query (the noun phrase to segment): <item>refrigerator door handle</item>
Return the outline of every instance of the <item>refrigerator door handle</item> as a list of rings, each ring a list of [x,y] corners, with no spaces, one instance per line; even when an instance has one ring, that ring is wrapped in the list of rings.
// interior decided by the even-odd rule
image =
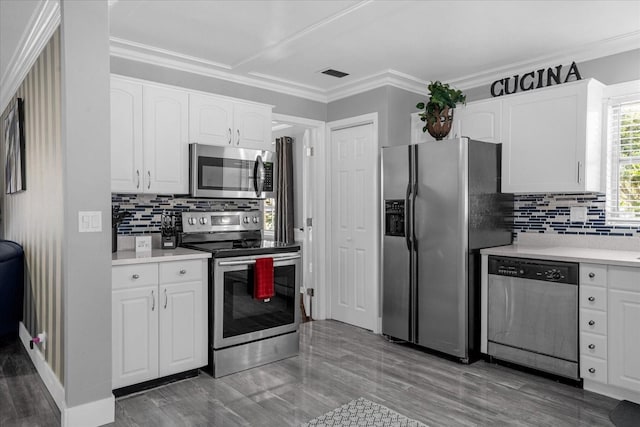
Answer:
[[[410,214],[411,210],[409,208],[409,204],[411,192],[411,183],[407,183],[405,202],[404,217],[405,215],[404,221],[405,223],[404,230],[407,247],[408,250],[411,250],[411,238],[410,234],[412,231],[412,227],[409,226],[411,219]]]

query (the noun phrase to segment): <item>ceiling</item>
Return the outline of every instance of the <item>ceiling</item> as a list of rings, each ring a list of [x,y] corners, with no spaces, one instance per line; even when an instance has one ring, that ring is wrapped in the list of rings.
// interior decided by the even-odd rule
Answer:
[[[181,62],[195,71],[258,85],[262,84],[314,98],[335,98],[367,85],[387,81],[423,90],[426,81],[441,80],[456,83],[462,88],[487,83],[516,67],[528,70],[528,66],[570,64],[571,60],[583,60],[640,47],[640,1],[290,1],[166,1],[110,0],[112,46],[115,55],[175,64]],[[350,74],[341,79],[320,74],[326,68],[333,68]]]
[[[509,1],[391,1],[377,0],[355,1],[177,0],[109,0],[112,55],[166,66],[326,102],[385,84],[425,93],[428,80],[443,80],[463,89],[487,84],[499,77],[555,65],[583,61],[640,47],[640,0],[620,1],[559,0]],[[57,4],[57,0],[0,0],[0,78],[6,76],[19,52],[20,41],[29,39],[29,28],[45,4]],[[341,79],[320,74],[327,67],[350,73]]]

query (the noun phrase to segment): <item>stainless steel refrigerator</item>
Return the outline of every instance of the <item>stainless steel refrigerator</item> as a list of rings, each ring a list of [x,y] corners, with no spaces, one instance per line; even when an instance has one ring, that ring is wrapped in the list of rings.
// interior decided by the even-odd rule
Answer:
[[[472,361],[479,350],[480,340],[479,300],[480,296],[480,248],[510,244],[512,237],[513,196],[500,193],[501,145],[460,138],[412,145],[382,148],[383,235],[382,244],[383,267],[382,334],[453,356],[466,363]]]

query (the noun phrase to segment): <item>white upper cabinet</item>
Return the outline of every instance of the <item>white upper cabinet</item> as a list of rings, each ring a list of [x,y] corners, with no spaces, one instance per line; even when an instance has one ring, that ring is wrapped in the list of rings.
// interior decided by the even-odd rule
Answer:
[[[272,107],[267,105],[248,103],[210,95],[189,93],[189,141],[206,144],[224,146],[231,146],[239,148],[250,148],[273,151],[271,136]]]
[[[251,148],[269,151],[275,151],[275,147],[272,144],[272,110],[270,106],[262,105],[237,103],[235,107],[234,114],[234,122],[236,130],[236,146],[243,148]]]
[[[113,75],[111,79],[111,191],[125,193],[188,194],[188,146],[190,142],[274,151],[271,139],[272,106],[238,100],[231,98],[192,92],[179,88]]]
[[[143,89],[143,129],[144,173],[144,192],[152,193],[183,194],[188,193],[188,94],[183,91],[149,85],[145,85]]]
[[[569,192],[601,191],[601,144],[602,84],[591,79],[509,96],[502,98],[502,134],[503,150],[502,173],[502,191],[509,193]]]
[[[198,94],[189,94],[189,143],[195,142],[212,145],[220,145],[231,146],[234,142],[234,133],[233,116],[234,106],[233,102],[223,98]]]
[[[501,101],[497,99],[486,100],[471,102],[466,105],[458,105],[454,111],[454,122],[451,134],[456,138],[461,137],[468,137],[474,140],[496,143],[501,142]]]
[[[111,78],[111,191],[116,192],[142,192],[143,159],[142,138],[142,101],[143,93],[141,84],[115,78]]]

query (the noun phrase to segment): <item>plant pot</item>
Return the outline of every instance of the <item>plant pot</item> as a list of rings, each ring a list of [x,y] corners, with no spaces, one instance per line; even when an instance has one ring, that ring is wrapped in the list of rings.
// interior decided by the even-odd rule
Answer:
[[[437,140],[441,140],[448,135],[452,127],[454,110],[453,108],[445,107],[444,109],[440,110],[436,108],[433,112],[428,114],[426,118],[426,129],[429,134]]]

